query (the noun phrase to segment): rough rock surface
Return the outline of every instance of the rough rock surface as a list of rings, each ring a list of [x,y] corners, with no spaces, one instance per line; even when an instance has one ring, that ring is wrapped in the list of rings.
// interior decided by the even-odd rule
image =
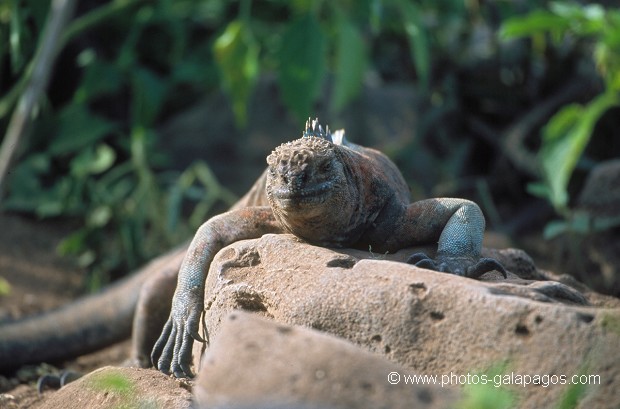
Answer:
[[[77,408],[99,409],[120,408],[172,408],[179,409],[191,407],[192,399],[188,386],[155,370],[134,368],[118,368],[109,366],[97,370],[69,384],[52,394],[35,408],[40,409]]]
[[[517,251],[500,252],[506,259],[499,259],[511,272],[508,280],[501,280],[499,275],[487,274],[480,281],[424,270],[402,263],[391,262],[385,259],[404,260],[412,251],[403,251],[387,256],[359,250],[335,250],[310,246],[287,235],[267,235],[260,239],[238,242],[220,252],[212,264],[206,285],[206,327],[212,339],[217,334],[224,319],[232,310],[243,309],[256,312],[281,323],[301,325],[327,332],[350,341],[370,351],[380,354],[414,372],[440,376],[446,374],[468,375],[505,363],[505,372],[516,383],[516,376],[554,375],[567,377],[569,383],[573,375],[585,374],[600,375],[600,384],[585,387],[578,407],[619,407],[620,397],[620,301],[610,298],[595,298],[557,282],[525,280],[512,273],[545,276],[533,268],[527,268],[527,257]],[[511,385],[521,407],[550,407],[569,393],[570,385]],[[195,364],[199,360],[201,345],[194,344]]]
[[[212,408],[262,405],[266,407],[305,407],[367,409],[389,408],[393,409],[453,407],[458,395],[456,388],[442,388],[438,386],[405,384],[404,377],[413,374],[400,366],[338,338],[307,328],[284,325],[262,318],[255,314],[237,311],[229,315],[202,362],[201,370],[194,388],[195,398],[200,407]],[[394,384],[387,382],[391,372]]]

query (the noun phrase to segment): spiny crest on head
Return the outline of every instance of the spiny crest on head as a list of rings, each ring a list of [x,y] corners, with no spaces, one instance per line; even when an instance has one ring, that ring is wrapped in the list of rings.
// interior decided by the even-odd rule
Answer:
[[[327,125],[323,131],[323,127],[320,124],[317,117],[313,120],[308,118],[305,125],[305,129],[302,134],[302,137],[317,137],[325,139],[331,141],[331,134]]]
[[[328,140],[329,141],[336,145],[340,145],[344,146],[348,144],[348,142],[345,137],[345,132],[343,128],[332,133],[327,125],[324,131],[318,120],[318,118],[313,119],[308,118],[305,125],[305,129],[302,134],[302,138],[310,138],[315,137]]]
[[[293,141],[285,143],[279,146],[268,156],[267,161],[270,165],[283,161],[294,162],[304,162],[309,156],[326,155],[333,150],[334,146],[331,140],[331,134],[328,127],[324,128],[319,124],[318,119],[312,120],[308,119],[302,137]]]

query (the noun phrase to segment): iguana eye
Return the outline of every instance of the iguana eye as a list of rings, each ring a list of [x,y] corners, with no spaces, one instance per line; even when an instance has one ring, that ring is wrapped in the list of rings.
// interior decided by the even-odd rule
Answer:
[[[331,162],[327,161],[329,162],[324,162],[324,163],[320,165],[319,169],[321,173],[326,173],[332,170],[332,166]]]

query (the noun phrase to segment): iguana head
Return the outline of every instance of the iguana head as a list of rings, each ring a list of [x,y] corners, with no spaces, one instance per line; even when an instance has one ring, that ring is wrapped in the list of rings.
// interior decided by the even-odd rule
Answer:
[[[353,200],[348,181],[340,150],[345,148],[332,142],[332,136],[328,128],[324,128],[315,121],[308,121],[301,138],[281,145],[268,156],[267,196],[275,215],[287,230],[312,242],[321,242],[322,229],[326,229],[331,222],[330,217],[342,217],[343,206],[349,201]]]

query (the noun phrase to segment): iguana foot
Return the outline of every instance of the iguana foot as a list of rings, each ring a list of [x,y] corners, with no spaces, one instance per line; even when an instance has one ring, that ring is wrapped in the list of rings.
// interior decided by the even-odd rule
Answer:
[[[194,374],[191,369],[193,341],[208,342],[198,333],[199,325],[203,312],[203,304],[202,297],[195,293],[203,291],[199,288],[198,291],[191,291],[185,295],[183,302],[173,302],[173,307],[169,318],[164,327],[161,335],[154,346],[151,357],[154,366],[162,372],[168,375],[172,374],[177,378],[193,378]]]
[[[423,253],[416,253],[408,258],[407,263],[413,264],[418,267],[436,271],[449,273],[470,278],[478,278],[487,272],[495,270],[501,273],[505,279],[507,275],[505,268],[496,260],[491,258],[481,258],[477,261],[469,257],[439,256],[434,260]]]
[[[42,376],[38,379],[37,386],[38,395],[42,395],[43,389],[47,387],[47,388],[58,389],[64,386],[69,383],[74,381],[80,378],[84,374],[68,370],[64,371],[57,375],[50,374]]]

